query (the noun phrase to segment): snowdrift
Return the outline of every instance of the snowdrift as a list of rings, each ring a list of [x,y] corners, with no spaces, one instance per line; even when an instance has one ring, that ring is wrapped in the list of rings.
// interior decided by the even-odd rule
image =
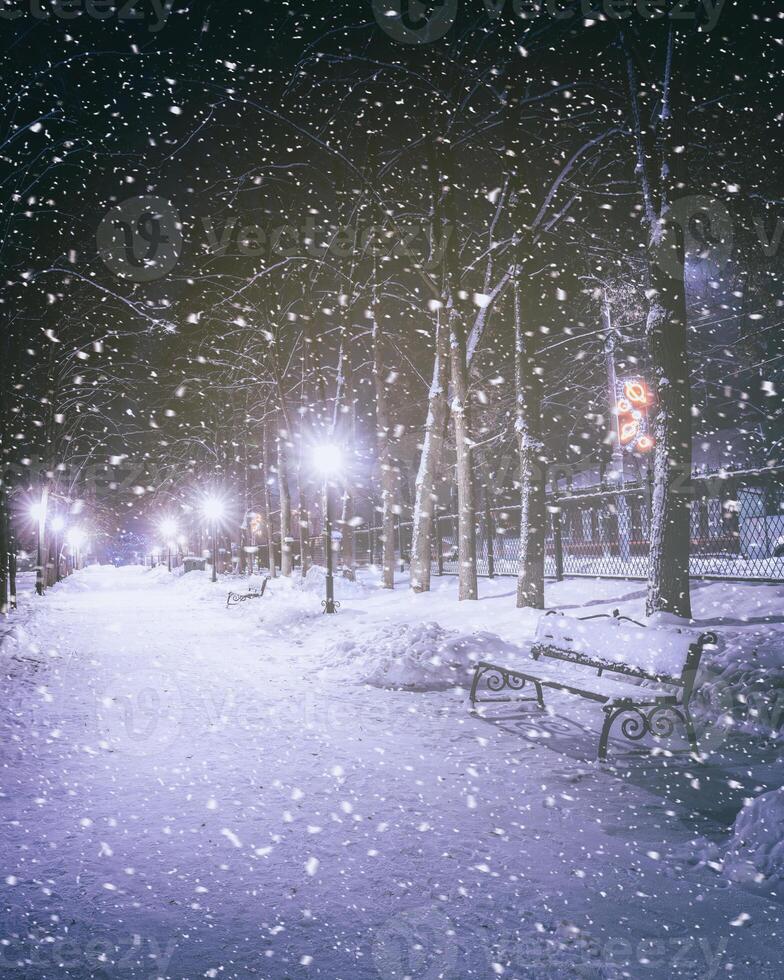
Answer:
[[[784,735],[784,644],[781,633],[769,627],[764,630],[730,631],[717,630],[719,637],[719,649],[706,654],[703,658],[691,705],[694,717],[712,720],[721,717],[728,728],[740,733],[778,739]]]
[[[441,690],[469,685],[476,661],[502,657],[504,664],[518,661],[522,655],[520,648],[507,643],[496,635],[488,632],[462,633],[444,628],[434,621],[412,624],[396,624],[383,627],[369,636],[345,638],[334,642],[327,650],[326,668],[347,673],[358,683],[385,688],[424,691]]]
[[[724,875],[732,880],[751,884],[771,886],[780,898],[784,898],[784,787],[763,794],[741,810],[735,821],[731,838],[724,855]]]

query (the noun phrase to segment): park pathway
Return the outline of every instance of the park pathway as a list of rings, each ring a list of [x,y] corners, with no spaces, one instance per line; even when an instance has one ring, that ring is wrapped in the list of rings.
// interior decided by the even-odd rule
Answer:
[[[2,651],[2,967],[17,978],[236,977],[413,980],[480,978],[747,977],[770,980],[781,973],[783,908],[681,860],[692,834],[677,781],[695,778],[673,770],[671,798],[550,750],[531,731],[526,739],[468,716],[459,694],[392,692],[358,687],[351,678],[320,672],[328,639],[379,617],[383,597],[346,599],[339,617],[304,617],[281,582],[261,601],[226,610],[224,586],[212,587],[197,574],[175,581],[142,569],[91,568],[74,576],[32,606],[28,620]]]

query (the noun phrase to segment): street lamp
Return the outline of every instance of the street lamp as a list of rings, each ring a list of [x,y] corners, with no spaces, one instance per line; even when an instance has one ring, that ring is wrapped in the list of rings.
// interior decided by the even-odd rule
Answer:
[[[65,522],[64,518],[58,515],[53,518],[51,522],[51,527],[54,534],[55,572],[55,583],[61,581],[60,566],[61,537],[60,537],[65,526]]]
[[[204,515],[210,523],[211,528],[212,546],[212,582],[217,582],[217,526],[219,521],[222,517],[225,509],[222,501],[212,496],[205,499],[202,508]]]
[[[160,525],[161,532],[167,545],[168,553],[168,559],[167,563],[169,572],[172,572],[172,558],[171,553],[173,540],[177,533],[177,527],[176,523],[173,519],[167,518],[162,521]]]
[[[330,443],[324,443],[313,448],[312,459],[315,468],[323,477],[323,489],[325,528],[326,571],[326,597],[322,604],[326,614],[334,614],[339,605],[334,598],[333,558],[332,545],[332,524],[330,504],[330,477],[334,477],[341,468],[342,454],[339,447]]]

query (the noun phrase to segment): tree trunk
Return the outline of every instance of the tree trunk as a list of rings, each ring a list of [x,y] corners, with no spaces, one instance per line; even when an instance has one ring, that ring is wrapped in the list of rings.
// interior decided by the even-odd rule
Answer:
[[[274,536],[271,518],[270,474],[271,470],[267,427],[265,423],[262,430],[263,477],[264,481],[262,498],[264,529],[267,547],[269,574],[274,579],[277,575],[274,545]]]
[[[391,433],[386,380],[383,363],[380,332],[374,304],[372,337],[373,343],[373,370],[376,406],[376,431],[381,484],[382,540],[382,586],[387,589],[394,589],[395,530],[394,515],[394,503],[397,479],[391,452]]]
[[[689,498],[681,486],[691,475],[691,403],[688,373],[685,291],[680,283],[665,291],[659,287],[656,298],[651,301],[645,330],[651,347],[655,381],[658,393],[658,409],[654,430],[655,436],[650,549],[646,609],[647,616],[661,610],[686,618],[691,618],[689,571],[690,533]],[[659,246],[655,244],[649,254],[652,258]],[[656,283],[661,277],[655,273],[650,279]]]
[[[544,608],[544,565],[546,522],[545,491],[545,471],[542,457],[541,414],[542,382],[536,371],[535,355],[537,339],[526,335],[522,328],[522,313],[519,281],[515,280],[514,292],[516,414],[515,423],[520,455],[521,510],[520,521],[520,563],[517,584],[517,608]]]
[[[411,588],[416,592],[430,591],[433,520],[434,507],[437,501],[436,482],[443,455],[444,439],[448,410],[449,341],[446,319],[440,310],[436,325],[436,346],[428,405],[428,415],[416,483],[411,554]]]
[[[0,489],[0,615],[7,615],[9,608],[9,574],[10,552],[8,511],[6,490],[4,484]]]
[[[468,408],[468,374],[466,360],[466,341],[464,325],[461,316],[450,303],[447,308],[449,331],[450,361],[452,392],[451,413],[454,427],[456,451],[456,469],[458,501],[458,520],[459,600],[476,600],[478,596],[476,557],[475,509],[472,463],[472,443],[470,437],[470,422]]]
[[[632,123],[637,149],[637,170],[640,178],[644,213],[648,231],[647,256],[649,284],[649,305],[646,327],[658,403],[654,432],[653,486],[646,614],[665,611],[686,618],[691,617],[689,574],[690,528],[689,496],[684,490],[691,475],[691,396],[688,371],[687,314],[683,229],[672,215],[673,194],[682,193],[687,184],[683,171],[685,155],[674,149],[685,142],[686,93],[679,91],[679,110],[673,114],[672,66],[675,47],[675,29],[670,23],[667,44],[654,155],[658,158],[658,173],[649,173],[649,155],[642,128],[637,88],[637,74],[631,51],[625,46]]]
[[[356,577],[355,533],[354,520],[355,514],[352,476],[350,472],[345,485],[343,496],[341,519],[341,559],[344,576],[353,582]],[[350,348],[346,345],[342,351],[342,370],[344,398],[346,409],[345,441],[349,463],[353,462],[355,454],[356,432],[356,410],[354,386],[353,366]],[[339,399],[336,393],[336,413],[339,406]]]
[[[299,502],[298,513],[298,533],[301,567],[301,577],[305,577],[311,565],[310,534],[310,494],[303,481],[301,465],[298,464],[297,486]]]
[[[353,522],[354,514],[354,503],[350,492],[347,488],[343,493],[342,504],[342,509],[340,521],[341,527],[341,561],[343,569],[343,576],[352,581],[356,579],[355,566],[355,538]]]
[[[239,528],[238,539],[238,573],[244,576],[246,572],[247,561],[248,555],[245,549],[251,539],[251,535],[248,533],[249,529],[248,520],[249,506],[247,450],[246,448],[242,474],[243,491],[242,495],[243,505],[243,517],[242,522]],[[252,560],[250,566],[250,572],[252,575]]]
[[[16,541],[13,524],[9,512],[7,515],[7,538],[9,551],[8,556],[9,601],[11,610],[17,610],[17,584],[16,580],[17,570],[17,554]]]
[[[287,441],[291,435],[285,430],[278,432],[277,443],[277,470],[280,504],[281,563],[281,575],[288,577],[292,576],[293,564],[293,556],[292,552],[294,540],[291,533],[291,499],[287,471]]]
[[[311,511],[312,496],[304,470],[306,462],[302,457],[309,439],[306,433],[310,434],[312,427],[306,423],[313,407],[310,402],[311,340],[308,318],[303,335],[299,425],[299,439],[296,474],[296,482],[298,506],[298,533],[301,575],[304,579],[307,574],[312,562],[310,543]],[[285,414],[289,425],[288,413]]]
[[[276,578],[278,573],[275,561],[275,537],[272,531],[272,501],[270,500],[269,483],[272,469],[270,465],[269,443],[267,439],[267,426],[263,425],[261,429],[261,444],[262,466],[264,473],[264,491],[261,496],[261,501],[263,509],[264,531],[267,541],[267,560],[271,577]]]

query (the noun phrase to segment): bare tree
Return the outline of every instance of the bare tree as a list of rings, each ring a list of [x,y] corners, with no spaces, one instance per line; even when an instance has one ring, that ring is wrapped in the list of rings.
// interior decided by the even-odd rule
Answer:
[[[659,610],[690,618],[689,559],[690,518],[689,499],[681,488],[691,475],[692,461],[691,432],[691,396],[688,365],[686,288],[684,279],[685,261],[683,230],[672,214],[673,194],[682,185],[684,106],[674,107],[673,65],[677,31],[670,21],[667,38],[660,97],[653,133],[653,145],[649,147],[649,133],[643,130],[638,93],[638,74],[634,54],[626,36],[624,42],[629,96],[645,222],[648,236],[647,248],[649,308],[645,328],[650,350],[658,401],[655,429],[652,506],[646,611],[649,615]]]

